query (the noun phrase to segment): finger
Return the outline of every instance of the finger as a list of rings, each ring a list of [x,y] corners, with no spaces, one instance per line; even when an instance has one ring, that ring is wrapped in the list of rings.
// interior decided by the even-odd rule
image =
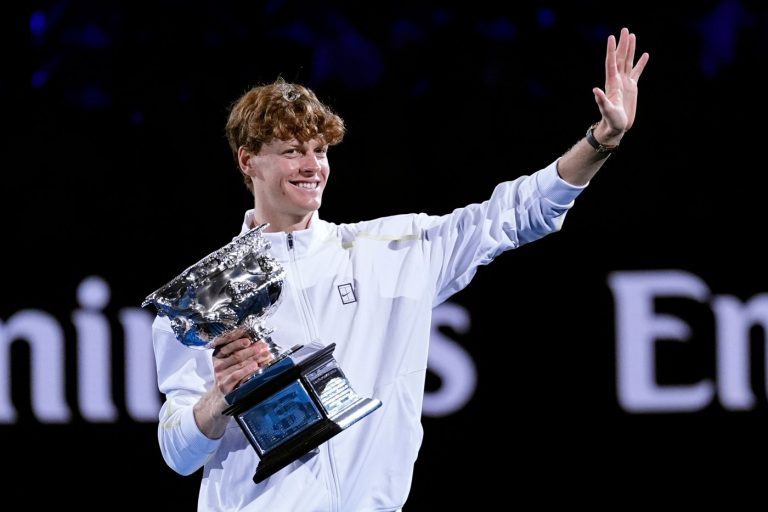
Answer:
[[[246,349],[252,345],[252,340],[249,338],[240,338],[235,340],[230,341],[215,348],[212,357],[220,359],[226,359],[239,352]]]
[[[595,87],[593,90],[594,97],[598,107],[602,115],[604,115],[606,111],[610,104],[610,102],[607,97],[604,91],[599,88]]]
[[[615,38],[612,34],[608,39],[607,45],[605,67],[606,78],[606,82],[610,82],[611,80],[615,79],[617,73],[616,66],[616,42]]]
[[[244,381],[248,379],[252,376],[259,371],[260,367],[258,363],[254,362],[249,365],[238,371],[233,373],[232,377],[234,381],[235,379],[234,388],[239,387]]]
[[[647,52],[642,54],[642,55],[635,66],[630,74],[630,78],[634,79],[636,82],[640,77],[649,59],[649,55]]]
[[[235,389],[242,381],[258,371],[260,366],[254,361],[247,361],[233,368],[224,375],[221,376],[221,380],[219,382],[219,387],[222,391],[225,394]]]
[[[605,97],[605,93],[599,87],[595,87],[592,92],[595,96],[595,102],[602,113],[605,102],[609,99]]]
[[[235,364],[241,362],[249,360],[257,360],[260,356],[263,351],[262,348],[251,343],[248,347],[236,351],[231,354],[227,359],[231,364]]]
[[[269,351],[270,347],[267,343],[261,340],[254,342],[254,347],[259,351]]]
[[[625,27],[623,27],[619,36],[619,43],[616,49],[616,64],[620,70],[624,70],[623,66],[624,66],[627,60],[627,51],[629,48],[629,30]]]
[[[245,327],[238,327],[238,328],[228,331],[214,338],[210,344],[211,347],[215,347],[223,345],[232,341],[238,339],[245,337]]]
[[[616,51],[616,67],[619,72],[624,72],[626,64],[627,53],[629,42],[628,44],[629,34],[627,28],[622,28],[621,30],[619,39]]]
[[[636,38],[635,34],[629,34],[629,41],[627,53],[627,57],[625,61],[624,73],[630,76],[634,61],[634,57],[636,46]]]
[[[258,366],[258,362],[253,354],[251,357],[245,357],[241,358],[231,357],[224,359],[219,359],[214,361],[214,371],[218,377],[219,380],[226,380],[227,376],[234,372],[236,372],[254,365]]]
[[[254,347],[256,351],[255,359],[262,365],[274,359],[275,358],[274,354],[270,350],[270,348],[268,344],[262,341],[254,343]]]
[[[256,360],[258,362],[259,366],[262,366],[271,361],[275,359],[275,357],[272,353],[268,351],[265,351],[257,355]]]

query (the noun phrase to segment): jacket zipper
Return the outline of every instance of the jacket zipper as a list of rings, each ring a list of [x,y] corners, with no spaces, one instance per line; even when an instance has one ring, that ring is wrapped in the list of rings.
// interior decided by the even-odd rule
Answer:
[[[305,328],[305,333],[306,337],[305,344],[312,342],[318,338],[318,333],[311,310],[309,307],[309,301],[302,285],[301,278],[296,262],[296,254],[294,248],[294,237],[291,231],[286,236],[286,240],[288,251],[288,256],[291,273],[294,276],[297,286],[294,287],[296,291],[296,299],[298,304],[298,308]]]
[[[297,297],[298,308],[302,317],[303,323],[307,331],[307,337],[310,342],[317,338],[316,330],[313,324],[310,320],[311,316],[308,307],[308,301],[301,285],[301,280],[296,263],[296,257],[294,249],[294,243],[293,232],[288,232],[286,238],[286,240],[292,273],[296,280],[295,288]],[[329,494],[332,512],[338,510],[338,505],[340,498],[340,492],[336,472],[335,461],[331,450],[330,441],[324,445],[328,456],[330,477]]]

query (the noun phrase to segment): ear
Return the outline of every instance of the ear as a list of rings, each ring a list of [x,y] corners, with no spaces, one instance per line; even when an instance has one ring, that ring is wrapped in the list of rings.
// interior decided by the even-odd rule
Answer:
[[[256,169],[255,162],[256,156],[254,155],[248,150],[244,146],[240,146],[238,150],[238,164],[242,172],[247,175],[252,177],[255,175]]]

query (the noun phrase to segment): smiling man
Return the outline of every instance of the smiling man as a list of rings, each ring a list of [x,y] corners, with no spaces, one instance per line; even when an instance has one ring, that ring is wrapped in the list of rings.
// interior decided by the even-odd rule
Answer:
[[[266,345],[232,333],[216,339],[216,350],[191,351],[176,341],[167,317],[156,318],[153,332],[160,390],[166,395],[157,431],[164,460],[182,475],[204,468],[199,500],[199,510],[350,511],[396,511],[406,502],[422,437],[421,419],[432,309],[468,284],[478,268],[511,249],[559,230],[568,210],[634,122],[639,78],[649,57],[645,53],[634,64],[635,36],[623,28],[618,45],[613,35],[607,40],[605,89],[592,89],[601,117],[571,149],[542,169],[497,185],[487,201],[454,210],[448,215],[407,214],[348,224],[334,224],[320,219],[318,212],[329,177],[328,147],[342,142],[344,122],[305,87],[280,80],[248,91],[233,104],[225,132],[238,167],[254,197],[254,207],[246,213],[241,233],[266,222],[271,253],[286,269],[281,302],[268,321],[275,330],[271,339],[281,346],[336,343],[335,357],[359,395],[378,398],[383,404],[379,410],[258,484],[251,480],[259,458],[234,420],[222,412],[228,407],[224,397],[269,359]]]
[[[327,148],[342,141],[345,129],[342,119],[319,101],[313,92],[302,86],[279,80],[272,85],[254,88],[238,100],[232,108],[226,129],[228,140],[245,182],[255,199],[253,215],[257,222],[269,222],[269,231],[277,232],[282,231],[289,232],[308,228],[313,213],[319,209],[330,170],[327,155]]]

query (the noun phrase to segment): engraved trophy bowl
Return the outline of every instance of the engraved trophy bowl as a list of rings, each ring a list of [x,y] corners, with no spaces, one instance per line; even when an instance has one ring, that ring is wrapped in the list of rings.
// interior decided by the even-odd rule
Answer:
[[[272,312],[280,299],[285,272],[282,266],[267,253],[270,244],[262,235],[266,223],[247,232],[188,268],[168,283],[148,296],[141,306],[154,305],[159,315],[168,317],[172,328],[180,342],[192,348],[209,349],[215,337],[244,325],[247,336],[254,340],[263,339],[269,346],[274,355],[279,355],[279,349],[268,336],[271,331],[263,323],[263,318]]]
[[[241,327],[252,341],[264,340],[274,358],[257,372],[245,379],[225,397],[229,406],[223,413],[233,416],[260,458],[254,479],[257,484],[304,455],[380,407],[382,403],[377,399],[362,397],[356,394],[332,354],[336,344],[312,343],[306,346],[297,344],[286,351],[275,344],[269,335],[273,331],[265,325],[265,320],[279,305],[285,274],[284,268],[268,253],[271,244],[262,234],[267,225],[263,224],[235,238],[230,243],[208,255],[147,297],[141,306],[154,305],[158,315],[168,317],[174,333],[180,342],[191,348],[211,349],[214,338]]]

